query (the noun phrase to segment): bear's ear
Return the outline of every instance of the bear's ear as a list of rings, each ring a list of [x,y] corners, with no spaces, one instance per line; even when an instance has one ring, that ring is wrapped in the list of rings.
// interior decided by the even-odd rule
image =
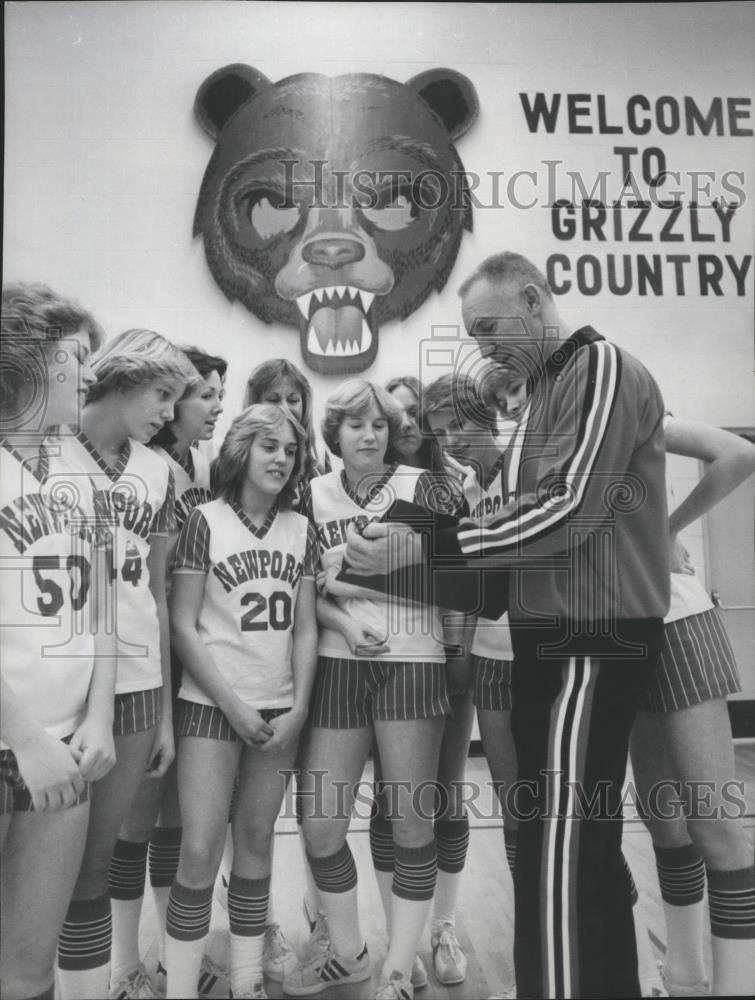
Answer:
[[[200,87],[195,98],[194,108],[195,114],[201,126],[212,139],[216,139],[225,125],[239,107],[252,97],[271,86],[271,81],[257,70],[245,64],[234,64],[223,67],[211,74]]]
[[[476,120],[479,112],[479,102],[475,87],[467,77],[453,70],[445,68],[439,68],[426,71],[410,79],[405,85],[422,99],[443,122],[454,140],[462,137]]]

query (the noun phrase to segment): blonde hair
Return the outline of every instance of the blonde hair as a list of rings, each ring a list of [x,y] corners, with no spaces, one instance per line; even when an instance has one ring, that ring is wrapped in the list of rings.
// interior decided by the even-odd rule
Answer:
[[[121,391],[162,378],[167,378],[182,383],[184,387],[200,384],[202,380],[197,370],[182,351],[161,335],[153,331],[144,329],[131,329],[123,332],[105,344],[92,358],[92,368],[97,377],[97,382],[89,389],[87,401],[92,402],[112,392]]]
[[[325,416],[321,424],[322,435],[328,448],[337,456],[341,457],[338,435],[341,425],[346,417],[361,416],[374,403],[386,418],[389,429],[389,446],[387,454],[391,451],[396,438],[400,435],[402,426],[402,412],[400,407],[385,389],[366,380],[352,379],[341,384],[325,403]]]
[[[272,404],[257,404],[249,407],[234,419],[221,447],[214,474],[216,495],[231,503],[240,502],[244,481],[246,476],[249,452],[258,433],[275,431],[286,422],[293,428],[297,449],[294,466],[288,479],[278,495],[278,503],[283,508],[289,508],[295,499],[297,482],[300,475],[306,444],[306,433],[290,411]]]

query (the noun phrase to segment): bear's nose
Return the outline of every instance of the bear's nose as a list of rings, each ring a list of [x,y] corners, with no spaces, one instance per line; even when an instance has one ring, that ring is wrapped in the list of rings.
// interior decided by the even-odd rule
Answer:
[[[308,264],[326,266],[333,269],[359,261],[365,256],[364,246],[357,240],[346,238],[321,238],[312,240],[305,245],[302,251],[302,256]]]

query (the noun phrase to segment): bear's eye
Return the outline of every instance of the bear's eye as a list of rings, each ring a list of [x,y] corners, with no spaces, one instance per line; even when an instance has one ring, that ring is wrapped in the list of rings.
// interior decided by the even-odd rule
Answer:
[[[361,206],[361,211],[366,221],[383,230],[390,231],[397,231],[407,228],[419,217],[419,208],[412,189],[410,185],[391,185],[373,193],[367,203]]]
[[[293,230],[299,221],[301,213],[299,207],[276,192],[264,190],[249,193],[244,197],[245,209],[250,223],[262,239],[270,239],[276,236]]]

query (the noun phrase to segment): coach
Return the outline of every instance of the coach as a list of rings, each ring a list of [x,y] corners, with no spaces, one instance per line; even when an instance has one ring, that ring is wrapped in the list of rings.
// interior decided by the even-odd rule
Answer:
[[[460,287],[464,324],[485,357],[526,379],[531,399],[523,431],[516,497],[503,508],[501,520],[484,528],[470,522],[435,531],[431,555],[492,558],[511,567],[510,616],[514,654],[512,718],[523,792],[518,801],[522,822],[515,876],[515,968],[519,997],[640,997],[629,884],[621,853],[621,802],[629,734],[642,690],[658,652],[669,599],[669,543],[666,508],[662,397],[653,379],[639,362],[586,325],[567,337],[545,277],[519,254],[503,253],[487,259]],[[380,523],[350,534],[346,557],[356,572],[386,573],[392,528]],[[423,559],[419,536],[413,536],[408,558]]]

